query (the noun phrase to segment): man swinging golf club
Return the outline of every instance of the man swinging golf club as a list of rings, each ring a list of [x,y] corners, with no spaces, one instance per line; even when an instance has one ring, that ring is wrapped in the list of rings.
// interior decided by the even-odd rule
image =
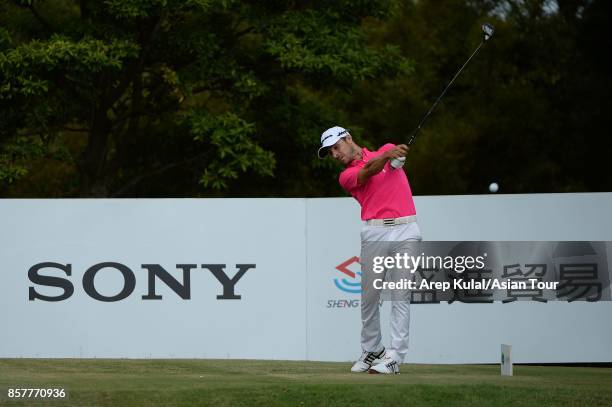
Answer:
[[[409,333],[409,292],[405,290],[392,302],[391,319],[391,345],[386,351],[381,341],[379,308],[378,304],[381,292],[373,286],[374,279],[387,277],[392,274],[388,269],[385,276],[377,275],[370,270],[368,255],[372,252],[383,251],[388,256],[401,252],[413,252],[417,246],[409,242],[421,241],[421,235],[416,219],[416,212],[408,179],[402,169],[408,149],[407,145],[386,144],[373,153],[358,146],[346,129],[337,126],[327,129],[322,135],[318,154],[321,159],[328,153],[346,167],[341,173],[339,179],[340,185],[361,204],[361,219],[365,222],[361,234],[361,263],[362,267],[361,296],[362,330],[361,335],[362,355],[352,368],[352,372],[388,373],[399,373],[399,365],[407,354]],[[408,145],[412,145],[424,124],[453,83],[484,44],[494,35],[495,29],[491,24],[486,23],[481,26],[483,37],[480,43],[456,73],[415,128],[408,141]]]
[[[384,278],[384,274],[376,274],[364,269],[364,252],[368,246],[376,242],[413,242],[422,240],[416,217],[416,211],[408,179],[402,167],[408,150],[406,145],[386,144],[376,151],[370,151],[357,145],[346,129],[337,126],[328,129],[321,135],[321,146],[317,152],[320,158],[330,155],[345,166],[339,177],[340,185],[361,204],[361,218],[364,222],[361,233],[361,260],[362,264],[361,297],[361,308],[362,324],[361,337],[362,355],[352,366],[351,371],[390,374],[399,373],[399,367],[408,352],[410,305],[408,293],[404,293],[403,300],[392,302],[391,317],[390,345],[386,350],[382,343],[380,323],[379,301],[381,292],[373,287],[374,278]],[[384,246],[379,247],[385,247],[385,255],[392,256],[397,244]]]

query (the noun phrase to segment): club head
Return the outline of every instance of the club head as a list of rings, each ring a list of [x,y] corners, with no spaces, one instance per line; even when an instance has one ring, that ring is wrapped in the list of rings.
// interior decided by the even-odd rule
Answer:
[[[482,29],[484,33],[484,41],[488,41],[493,35],[495,30],[495,27],[492,25],[488,23],[486,23],[482,25]]]

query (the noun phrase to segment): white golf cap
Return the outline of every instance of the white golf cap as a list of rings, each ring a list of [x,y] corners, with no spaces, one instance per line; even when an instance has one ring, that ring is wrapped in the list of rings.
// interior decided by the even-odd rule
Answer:
[[[325,158],[321,154],[327,148],[332,146],[337,143],[340,139],[349,135],[348,130],[342,127],[335,126],[328,129],[322,133],[321,138],[321,146],[318,151],[319,158]]]

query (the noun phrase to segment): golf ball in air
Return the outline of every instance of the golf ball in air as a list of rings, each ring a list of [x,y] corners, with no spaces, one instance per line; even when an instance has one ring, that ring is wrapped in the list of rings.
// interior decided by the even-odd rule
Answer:
[[[492,193],[496,193],[498,191],[499,187],[500,186],[496,183],[494,182],[489,185],[489,191]]]

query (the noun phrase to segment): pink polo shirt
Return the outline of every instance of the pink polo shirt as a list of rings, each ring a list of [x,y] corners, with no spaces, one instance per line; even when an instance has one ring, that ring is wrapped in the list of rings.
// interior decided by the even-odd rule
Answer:
[[[361,205],[361,220],[393,218],[415,215],[416,213],[410,186],[405,172],[402,168],[393,169],[388,161],[380,172],[370,178],[362,185],[358,186],[358,173],[369,160],[395,147],[393,144],[386,144],[373,153],[364,148],[362,150],[362,159],[352,161],[345,170],[340,173],[339,179],[340,185],[356,199]]]

